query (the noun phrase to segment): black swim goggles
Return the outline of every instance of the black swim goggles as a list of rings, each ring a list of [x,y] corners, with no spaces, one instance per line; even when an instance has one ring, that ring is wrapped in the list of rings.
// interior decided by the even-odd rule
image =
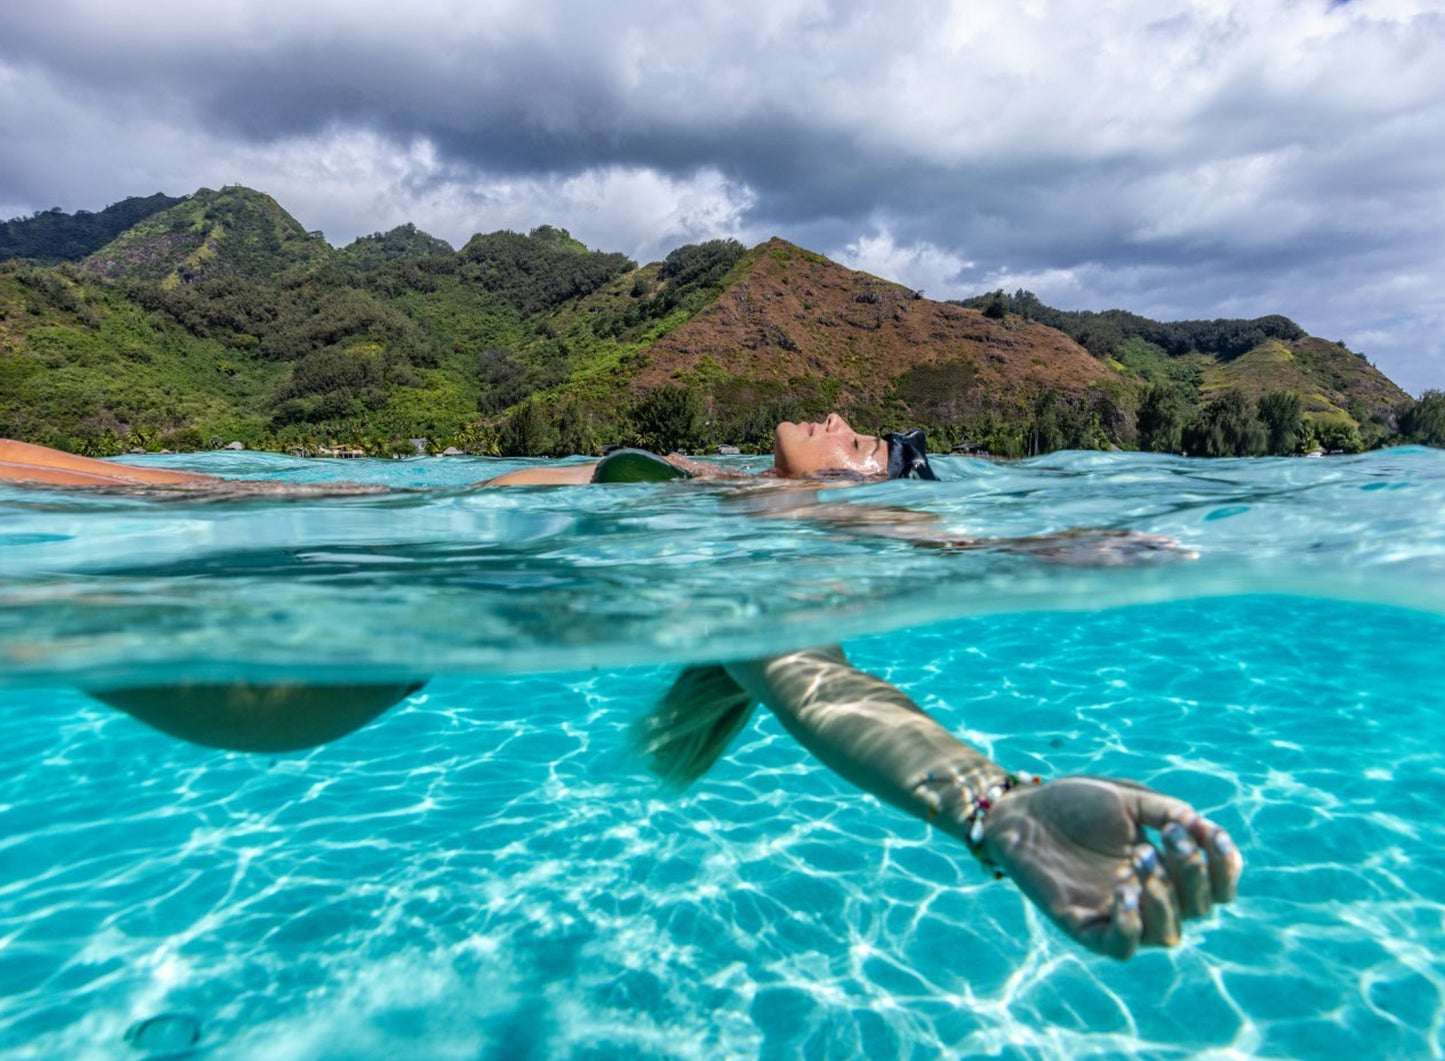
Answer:
[[[910,478],[928,480],[938,480],[927,459],[927,442],[924,430],[916,428],[905,432],[891,433],[885,439],[888,445],[888,460],[887,479]]]

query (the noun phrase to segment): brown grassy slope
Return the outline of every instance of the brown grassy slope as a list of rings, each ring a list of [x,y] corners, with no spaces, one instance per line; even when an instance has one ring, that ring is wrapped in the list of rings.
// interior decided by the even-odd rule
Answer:
[[[1371,364],[1333,342],[1312,337],[1284,342],[1272,340],[1229,362],[1213,365],[1206,369],[1202,394],[1206,399],[1227,388],[1237,388],[1253,400],[1269,390],[1285,390],[1300,393],[1305,413],[1322,420],[1348,418],[1347,407],[1352,399],[1357,399],[1369,413],[1387,413],[1408,400],[1408,395]]]
[[[631,381],[634,392],[678,379],[703,379],[723,373],[734,378],[782,382],[803,376],[837,381],[842,401],[881,401],[898,394],[900,380],[919,366],[945,367],[951,400],[970,408],[1018,406],[1046,385],[1068,395],[1081,395],[1098,388],[1125,384],[1123,378],[1056,329],[1014,318],[1006,322],[985,318],[979,311],[920,298],[907,288],[837,264],[776,237],[750,252],[751,262],[717,300],[680,327],[647,348],[648,365]]]

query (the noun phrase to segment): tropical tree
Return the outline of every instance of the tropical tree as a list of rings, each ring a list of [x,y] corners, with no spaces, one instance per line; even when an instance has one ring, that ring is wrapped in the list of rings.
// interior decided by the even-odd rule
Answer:
[[[1257,414],[1266,431],[1268,452],[1273,455],[1290,455],[1297,452],[1306,435],[1306,429],[1302,414],[1302,402],[1299,394],[1292,391],[1269,391],[1262,395],[1257,402]]]
[[[550,455],[557,456],[582,455],[594,455],[599,448],[600,443],[593,413],[576,399],[567,400],[556,410],[554,418],[557,438]]]
[[[1325,451],[1333,453],[1358,453],[1364,450],[1365,446],[1356,427],[1345,420],[1334,420],[1317,425],[1316,432],[1318,443]]]
[[[1184,420],[1184,405],[1177,389],[1169,384],[1159,383],[1150,386],[1144,391],[1136,418],[1139,448],[1143,452],[1178,453],[1181,449]]]
[[[645,391],[631,408],[631,418],[639,445],[661,453],[689,450],[697,446],[700,436],[700,425],[703,409],[702,399],[696,392],[675,386],[665,385]]]
[[[1257,417],[1253,406],[1240,391],[1232,389],[1222,392],[1202,410],[1197,418],[1187,425],[1183,433],[1183,448],[1189,455],[1214,457],[1229,456],[1261,456],[1267,451],[1268,439],[1266,429]]]
[[[545,454],[549,449],[549,426],[538,402],[530,398],[515,409],[503,425],[499,433],[498,448],[502,456],[535,456]]]
[[[1419,399],[1404,410],[1399,419],[1401,433],[1410,441],[1419,444],[1441,447],[1445,447],[1445,391],[1433,389],[1424,392]]]

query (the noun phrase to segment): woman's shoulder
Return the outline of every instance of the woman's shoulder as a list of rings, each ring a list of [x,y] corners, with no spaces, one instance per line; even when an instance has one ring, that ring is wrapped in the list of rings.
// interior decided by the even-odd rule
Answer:
[[[591,482],[598,462],[552,467],[533,467],[520,469],[473,485],[477,487],[522,486],[537,485],[579,485]]]

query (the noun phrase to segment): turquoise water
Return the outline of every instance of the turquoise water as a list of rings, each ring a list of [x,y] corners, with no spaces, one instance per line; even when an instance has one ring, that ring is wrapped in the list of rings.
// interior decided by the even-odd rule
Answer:
[[[1087,547],[1063,558],[989,548],[948,553],[785,513],[773,494],[688,486],[472,492],[460,488],[499,469],[484,461],[311,463],[249,454],[171,462],[253,479],[366,481],[427,491],[336,497],[178,499],[9,489],[0,500],[0,926],[0,1057],[145,1058],[122,1038],[136,1020],[171,1012],[200,1020],[199,1056],[222,1058],[878,1057],[1419,1058],[1445,1054],[1445,775],[1439,665],[1445,630],[1445,453],[1412,448],[1348,459],[1234,462],[1071,454],[1008,466],[945,458],[940,484],[898,483],[831,492],[829,503],[930,512],[950,535],[1002,539],[1082,527],[1130,528],[1179,540],[1197,560],[1145,553],[1134,566],[1092,566]],[[661,793],[626,751],[625,728],[683,663],[840,640],[858,663],[907,689],[948,726],[1013,769],[1133,777],[1187,799],[1230,829],[1248,861],[1239,901],[1190,927],[1183,947],[1117,964],[1082,953],[948,840],[836,782],[761,712],[714,773],[683,797]],[[434,677],[374,724],[323,748],[275,756],[218,752],[167,739],[75,689],[233,676],[317,679]]]

